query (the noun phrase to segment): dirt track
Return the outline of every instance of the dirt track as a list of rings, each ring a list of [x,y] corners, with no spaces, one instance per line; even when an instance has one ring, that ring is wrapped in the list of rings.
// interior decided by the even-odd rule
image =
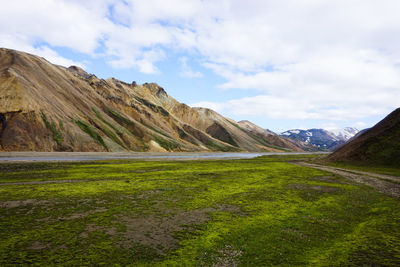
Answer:
[[[293,162],[293,164],[301,166],[313,168],[337,174],[343,177],[357,182],[362,183],[375,188],[381,192],[388,195],[396,198],[400,198],[400,177],[378,174],[360,171],[354,170],[348,170],[346,169],[320,165],[303,162]]]

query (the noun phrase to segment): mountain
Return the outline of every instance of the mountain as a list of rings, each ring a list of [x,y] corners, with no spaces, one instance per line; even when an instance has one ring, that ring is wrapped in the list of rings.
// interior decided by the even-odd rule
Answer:
[[[400,166],[400,108],[398,108],[373,127],[360,134],[338,149],[328,157],[329,160],[347,162],[357,162],[369,164]]]
[[[306,130],[296,129],[286,131],[280,134],[280,136],[290,139],[304,142],[307,144],[311,145],[320,150],[333,150],[337,148],[347,142],[347,141],[358,133],[358,130],[355,128],[348,127],[343,129],[334,131],[330,131],[322,129],[310,129]]]
[[[276,151],[299,150],[290,144],[284,142],[280,145],[267,142],[243,128],[236,122],[209,109],[201,108],[192,108],[174,99],[161,87],[153,82],[139,85],[135,82],[127,83],[113,78],[101,79],[76,66],[66,67],[51,64],[43,58],[14,50],[0,48],[0,150],[5,151]]]
[[[346,141],[350,140],[353,137],[358,134],[359,130],[353,127],[346,127],[342,129],[330,130],[331,134],[332,133],[338,138],[341,140]]]
[[[258,139],[270,146],[280,147],[284,147],[290,149],[290,150],[299,152],[304,151],[312,151],[316,150],[305,142],[284,138],[273,132],[267,129],[264,129],[246,120],[238,121],[239,126],[243,129],[247,131]]]

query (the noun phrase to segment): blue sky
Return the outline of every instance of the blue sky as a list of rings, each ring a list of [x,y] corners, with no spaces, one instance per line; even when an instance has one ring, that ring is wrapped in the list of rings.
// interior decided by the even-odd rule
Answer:
[[[400,104],[400,17],[398,13],[400,2],[396,0],[355,0],[319,1],[315,0],[279,1],[254,0],[250,1],[234,0],[145,0],[43,0],[39,1],[13,0],[3,4],[0,13],[0,46],[25,51],[42,56],[54,63],[66,66],[78,65],[101,78],[115,77],[127,82],[157,82],[174,98],[189,105],[209,107],[226,116],[238,120],[247,119],[263,127],[278,132],[295,128],[322,128],[331,129],[353,126],[360,129],[372,126]]]

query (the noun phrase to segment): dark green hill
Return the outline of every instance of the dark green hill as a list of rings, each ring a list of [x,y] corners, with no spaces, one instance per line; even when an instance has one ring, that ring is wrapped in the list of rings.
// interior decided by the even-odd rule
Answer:
[[[338,149],[327,158],[332,161],[363,163],[377,165],[400,166],[400,108],[398,108],[391,113],[376,125],[360,135],[356,138]]]

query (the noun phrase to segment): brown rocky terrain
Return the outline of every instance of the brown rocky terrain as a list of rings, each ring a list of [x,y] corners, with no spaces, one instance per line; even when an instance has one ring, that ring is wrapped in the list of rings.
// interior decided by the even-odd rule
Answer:
[[[240,124],[209,109],[201,108],[192,108],[179,102],[167,94],[163,88],[153,82],[140,85],[134,83],[126,83],[113,78],[101,79],[74,66],[68,68],[52,64],[40,57],[10,49],[0,48],[0,151],[152,151],[156,152],[171,151],[282,151],[290,150],[302,152],[302,148],[275,135],[270,136],[257,134]]]
[[[375,165],[385,165],[400,166],[400,108],[398,108],[373,127],[361,133],[344,145],[338,149],[327,158],[332,161],[351,162],[357,162]]]

